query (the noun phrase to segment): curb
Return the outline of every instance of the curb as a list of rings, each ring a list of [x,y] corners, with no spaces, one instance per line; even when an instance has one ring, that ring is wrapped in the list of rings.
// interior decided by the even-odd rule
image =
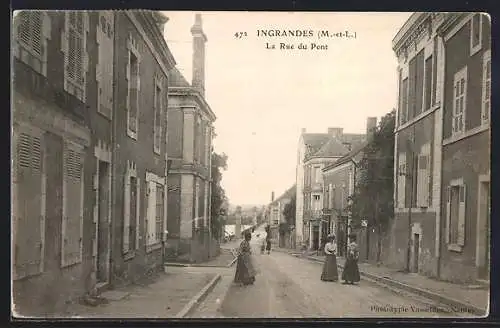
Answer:
[[[177,313],[175,317],[178,318],[183,318],[187,316],[195,307],[215,286],[220,280],[222,275],[218,274],[205,286],[204,286],[202,290],[190,300],[190,301],[181,311]]]
[[[360,270],[360,275],[364,278],[368,278],[368,280],[372,280],[381,284],[389,287],[407,291],[439,302],[459,310],[459,312],[471,312],[476,315],[485,316],[488,311],[472,304],[457,300],[450,297],[435,293],[431,291],[413,286],[388,278],[365,272]],[[320,263],[324,263],[324,260],[308,256],[295,255],[290,253],[287,253],[293,256],[306,258],[308,260]],[[343,269],[343,265],[338,264],[339,269]],[[281,251],[286,253],[286,251]]]

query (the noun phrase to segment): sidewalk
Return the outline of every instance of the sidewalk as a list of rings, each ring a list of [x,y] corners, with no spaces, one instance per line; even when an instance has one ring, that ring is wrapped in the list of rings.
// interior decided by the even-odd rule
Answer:
[[[80,304],[71,304],[63,317],[92,318],[172,318],[185,316],[198,301],[205,296],[221,277],[217,273],[208,271],[204,272],[199,268],[169,267],[167,273],[163,273],[142,284],[135,284],[105,292],[101,296],[105,298],[107,304],[92,306]]]
[[[442,302],[465,311],[472,311],[478,315],[484,315],[487,313],[489,301],[489,288],[485,286],[475,286],[455,284],[438,280],[412,273],[408,274],[395,269],[368,263],[359,263],[359,268],[361,275],[367,278],[398,289],[403,289],[422,296]],[[324,262],[324,256],[311,255],[297,250],[275,248],[275,250],[306,258],[318,262]],[[337,262],[339,267],[343,269],[345,259],[338,257]]]

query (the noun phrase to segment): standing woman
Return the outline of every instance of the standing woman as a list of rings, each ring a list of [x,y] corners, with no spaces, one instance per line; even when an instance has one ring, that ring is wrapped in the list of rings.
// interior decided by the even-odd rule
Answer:
[[[267,225],[265,231],[266,229],[266,250],[268,255],[270,254],[271,248],[271,232],[270,227],[271,226]]]
[[[323,270],[321,276],[321,281],[334,281],[334,282],[338,281],[338,274],[337,263],[336,259],[337,247],[335,243],[335,235],[331,235],[327,237],[326,242],[324,249],[325,255],[326,253],[326,258],[323,266]]]
[[[342,275],[342,279],[344,280],[344,284],[353,284],[360,281],[360,275],[358,266],[359,252],[358,246],[356,242],[356,235],[351,235],[350,238],[351,242],[348,245],[345,264],[344,269]]]
[[[241,283],[244,285],[249,285],[255,283],[255,278],[256,272],[253,263],[252,259],[252,255],[250,243],[251,238],[251,234],[249,231],[244,233],[244,239],[241,243],[238,252],[237,264],[236,269],[234,281],[236,283]]]

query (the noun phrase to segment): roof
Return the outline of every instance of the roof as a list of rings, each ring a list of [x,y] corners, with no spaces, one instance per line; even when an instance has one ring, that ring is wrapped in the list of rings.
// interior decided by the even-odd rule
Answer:
[[[305,133],[307,134],[303,134],[303,137],[304,143],[307,147],[309,152],[313,153],[317,151],[328,141],[331,136],[325,133]]]
[[[359,144],[348,153],[334,163],[323,168],[322,171],[327,171],[335,167],[337,167],[350,161],[351,160],[358,154],[365,149],[365,147],[370,143],[367,141],[365,141]]]
[[[272,202],[271,203],[270,205],[276,204],[279,201],[281,201],[285,199],[290,199],[295,195],[296,191],[296,184],[293,185],[293,186],[288,189],[279,197]]]
[[[307,149],[306,156],[309,157],[336,157],[343,156],[350,151],[345,144],[350,144],[352,149],[357,147],[364,143],[366,136],[365,134],[343,134],[339,137],[333,136],[327,133],[307,133],[302,136]]]
[[[339,139],[335,137],[331,137],[317,152],[313,154],[313,156],[318,157],[339,156],[343,156],[348,150],[348,149]]]
[[[175,67],[169,71],[169,86],[176,87],[191,87],[191,85],[187,81],[180,71]]]

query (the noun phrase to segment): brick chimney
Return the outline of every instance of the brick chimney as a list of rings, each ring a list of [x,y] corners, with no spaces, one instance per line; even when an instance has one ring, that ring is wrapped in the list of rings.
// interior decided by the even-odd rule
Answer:
[[[343,128],[335,127],[329,127],[328,130],[328,134],[332,136],[339,137],[341,137],[343,134]]]
[[[367,139],[369,139],[373,138],[373,135],[376,130],[377,122],[377,117],[368,117],[367,120],[366,131]]]
[[[274,190],[271,194],[271,202],[273,202],[275,197],[275,195]]]
[[[192,68],[193,72],[192,77],[192,86],[200,92],[203,97],[205,93],[205,45],[207,38],[203,31],[202,26],[202,21],[201,14],[195,14],[195,23],[191,29],[191,33],[193,37],[193,63]]]

